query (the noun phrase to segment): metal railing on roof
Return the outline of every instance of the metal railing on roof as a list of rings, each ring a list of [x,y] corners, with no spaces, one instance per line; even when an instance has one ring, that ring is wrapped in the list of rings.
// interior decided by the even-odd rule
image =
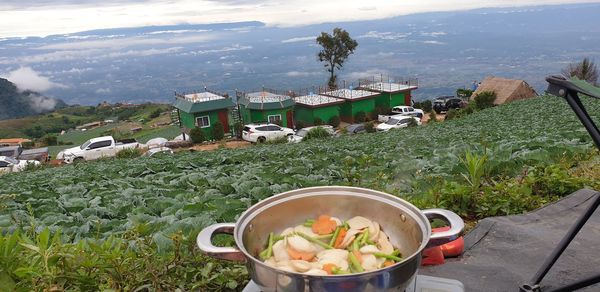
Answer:
[[[204,90],[200,91],[195,91],[179,93],[175,91],[174,93],[175,97],[181,99],[194,102],[198,102],[215,100],[224,99],[222,98],[228,99],[230,94],[226,93],[219,93],[219,92],[208,89],[205,86]],[[186,96],[203,93],[206,92],[216,95],[217,96],[206,97],[200,98],[200,99],[196,101],[191,100]]]
[[[405,89],[414,88],[418,88],[418,78],[412,77],[399,77],[391,76],[383,74],[375,75],[368,78],[362,78],[358,80],[358,87],[363,89],[383,91],[395,91]]]

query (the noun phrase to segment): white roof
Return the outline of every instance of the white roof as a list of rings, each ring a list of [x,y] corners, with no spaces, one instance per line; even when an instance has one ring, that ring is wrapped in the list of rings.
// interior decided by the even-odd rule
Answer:
[[[214,100],[225,99],[225,97],[206,91],[204,92],[188,94],[184,95],[185,99],[192,102],[196,103],[209,101]]]
[[[291,98],[290,96],[284,95],[275,94],[270,92],[265,91],[262,91],[258,92],[246,93],[246,97],[250,102],[255,103],[260,103],[279,102]]]
[[[311,94],[309,95],[299,96],[294,98],[296,102],[297,103],[309,105],[319,105],[333,103],[340,101],[340,99],[328,96],[321,95],[317,94]]]
[[[377,83],[373,83],[363,86],[363,87],[367,89],[385,92],[393,92],[410,89],[414,89],[418,88],[416,86],[412,86],[400,83],[384,82],[375,82]]]
[[[373,96],[378,94],[370,91],[362,90],[340,89],[337,90],[331,91],[323,93],[323,94],[333,96],[340,98],[349,99],[357,99],[369,96]]]

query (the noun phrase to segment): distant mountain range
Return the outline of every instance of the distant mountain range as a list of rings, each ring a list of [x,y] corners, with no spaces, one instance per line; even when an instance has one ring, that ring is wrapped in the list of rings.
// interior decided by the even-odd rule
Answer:
[[[65,107],[67,105],[61,100],[47,97],[35,92],[27,90],[20,92],[16,86],[16,85],[6,79],[0,78],[0,106],[0,120],[23,117],[52,111],[56,109]]]
[[[544,76],[558,73],[569,63],[588,57],[600,60],[600,4],[582,4],[515,8],[493,8],[464,11],[417,14],[378,20],[323,24],[284,28],[267,26],[259,22],[193,25],[153,26],[137,28],[104,29],[64,35],[0,40],[0,77],[25,66],[50,80],[55,86],[44,92],[47,96],[58,97],[70,104],[96,105],[101,102],[171,102],[175,92],[187,92],[207,88],[218,91],[227,91],[233,96],[233,90],[257,91],[264,87],[282,90],[299,90],[314,91],[314,86],[326,84],[327,73],[316,57],[319,48],[315,42],[316,36],[335,27],[345,28],[360,44],[354,55],[350,56],[339,76],[342,85],[350,87],[360,78],[374,78],[387,79],[387,75],[419,78],[419,88],[414,95],[417,100],[453,94],[456,88],[467,87],[475,80],[479,81],[490,75],[525,80],[541,93],[545,87]]]

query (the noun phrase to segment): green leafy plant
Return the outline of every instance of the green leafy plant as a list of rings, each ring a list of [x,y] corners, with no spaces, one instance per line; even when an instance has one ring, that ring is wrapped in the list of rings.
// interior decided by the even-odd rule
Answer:
[[[316,139],[320,139],[327,138],[331,136],[329,132],[325,129],[322,127],[317,127],[310,129],[302,140],[303,141],[307,141]]]
[[[314,120],[314,125],[316,126],[323,125],[323,120],[321,118],[317,117]]]
[[[496,99],[496,93],[492,91],[482,91],[474,96],[473,100],[475,108],[479,110],[489,108],[494,106],[494,102]]]
[[[481,185],[482,180],[485,174],[485,169],[488,158],[487,154],[477,154],[470,151],[466,151],[464,158],[461,157],[460,161],[466,172],[462,174],[462,175],[470,186],[475,189],[478,189]]]
[[[338,116],[334,116],[332,117],[331,117],[329,121],[329,125],[333,126],[335,128],[339,127],[339,126],[341,122],[340,117]]]
[[[214,123],[212,131],[212,135],[214,139],[218,141],[223,139],[224,137],[224,129],[223,124],[219,121],[218,121]]]
[[[197,127],[196,127],[192,129],[191,129],[189,134],[190,138],[194,144],[202,143],[202,142],[206,141],[206,136],[203,130]]]
[[[129,158],[127,159],[134,158],[141,156],[142,152],[142,150],[138,148],[128,148],[123,150],[122,150],[117,153],[116,157],[120,159]]]
[[[371,121],[367,122],[365,122],[364,125],[365,131],[369,133],[374,133],[376,131],[374,123]]]
[[[366,121],[366,115],[364,111],[360,111],[356,113],[354,117],[354,121],[357,123],[362,123]]]

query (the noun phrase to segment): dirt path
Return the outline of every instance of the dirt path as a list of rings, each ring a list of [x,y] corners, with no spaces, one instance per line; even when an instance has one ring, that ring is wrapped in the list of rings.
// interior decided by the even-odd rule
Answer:
[[[252,144],[246,141],[240,141],[236,140],[234,141],[229,141],[222,143],[205,144],[201,145],[196,145],[187,149],[191,150],[202,151],[209,151],[218,149],[220,147],[224,147],[229,149],[242,148],[248,147]]]
[[[445,117],[445,114],[436,114],[436,120],[439,121],[444,121]],[[428,122],[430,118],[429,117],[429,113],[427,113],[423,116],[422,121],[423,123],[427,123]]]

